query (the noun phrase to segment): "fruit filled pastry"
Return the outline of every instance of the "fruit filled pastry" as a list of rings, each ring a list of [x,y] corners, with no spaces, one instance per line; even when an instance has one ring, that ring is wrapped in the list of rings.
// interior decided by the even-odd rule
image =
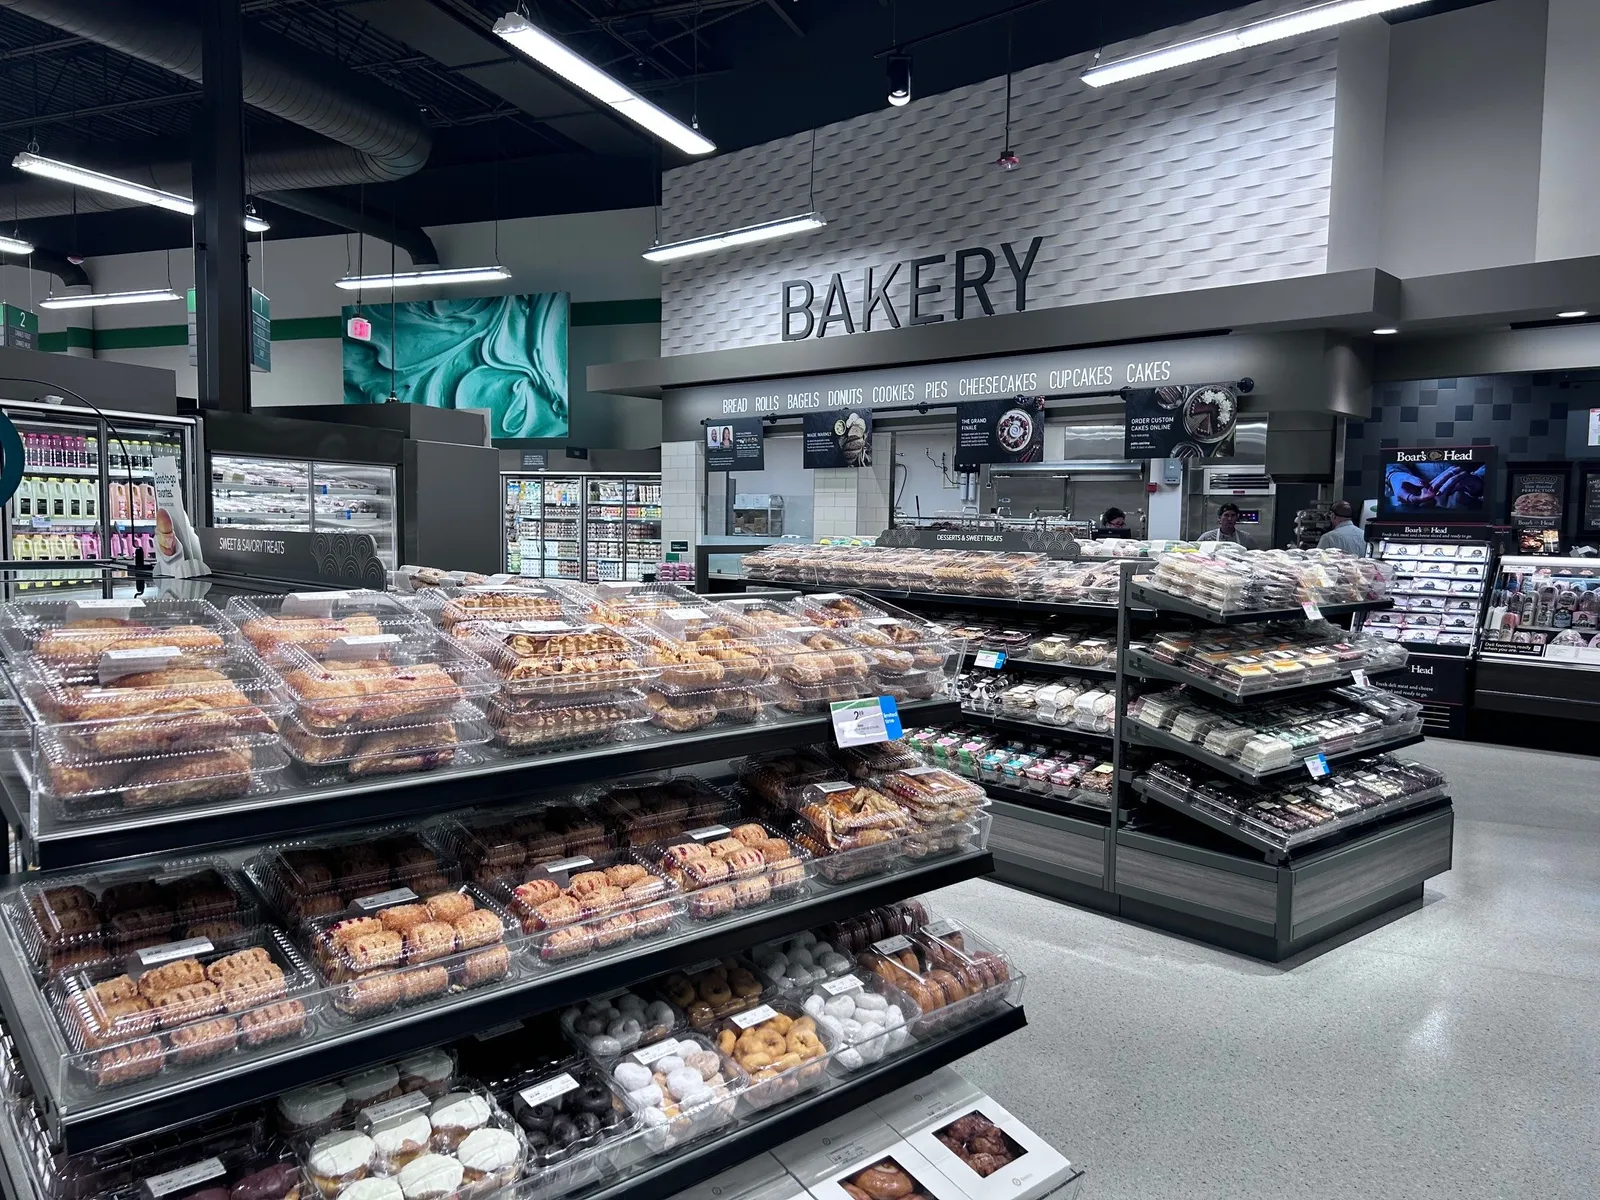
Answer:
[[[309,729],[334,732],[419,719],[448,712],[464,696],[461,686],[438,663],[395,664],[382,659],[360,660],[336,660],[302,665],[283,671],[284,682],[297,700],[297,715]]]
[[[298,647],[312,654],[324,653],[336,641],[343,638],[381,635],[385,631],[378,617],[367,613],[355,613],[343,618],[261,616],[247,621],[241,625],[240,632],[261,653],[269,657],[288,647]]]

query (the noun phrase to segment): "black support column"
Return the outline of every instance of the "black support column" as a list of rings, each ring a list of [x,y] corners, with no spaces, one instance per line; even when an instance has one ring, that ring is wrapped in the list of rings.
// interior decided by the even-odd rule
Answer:
[[[199,399],[203,405],[239,412],[250,410],[248,253],[244,217],[243,111],[241,65],[241,5],[235,0],[205,0],[197,6],[202,26],[203,102],[194,125],[193,172],[195,215],[195,268]]]

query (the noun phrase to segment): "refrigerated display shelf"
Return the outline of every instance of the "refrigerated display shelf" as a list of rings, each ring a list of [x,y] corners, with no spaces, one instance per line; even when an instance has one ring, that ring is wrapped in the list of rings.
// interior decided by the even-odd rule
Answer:
[[[1047,736],[1052,735],[1073,736],[1099,743],[1111,743],[1114,739],[1113,733],[1089,731],[1075,726],[1047,724],[993,713],[964,710],[960,713],[963,720],[1030,736]]]
[[[1109,825],[1110,812],[1108,795],[1104,806],[1082,798],[1084,792],[1080,789],[1077,797],[1064,797],[1052,794],[1034,792],[985,781],[981,784],[991,799],[1041,811],[1074,817],[1102,825]]]
[[[818,585],[746,576],[740,579],[760,587],[807,593],[847,592],[860,594],[906,605],[935,605],[950,609],[971,609],[1043,616],[1056,615],[1094,616],[1114,619],[1118,610],[1116,604],[1080,603],[982,595],[938,593],[866,587],[843,584]],[[1149,617],[1155,615],[1150,609],[1130,608],[1130,616]]]
[[[1164,614],[1189,616],[1209,623],[1225,625],[1272,621],[1306,621],[1307,615],[1302,607],[1264,610],[1244,610],[1222,613],[1141,583],[1129,581],[1129,597],[1148,608]],[[1337,616],[1386,610],[1394,607],[1391,599],[1371,601],[1317,605],[1322,616]]]
[[[1091,676],[1107,678],[1116,677],[1115,667],[1075,665],[1061,662],[1053,662],[1009,655],[1000,669],[1008,671],[1027,671],[1054,677]],[[975,656],[982,651],[968,650],[962,661],[962,669],[976,667]]]
[[[21,835],[29,861],[44,869],[83,865],[112,858],[178,851],[281,837],[285,829],[306,832],[380,820],[400,820],[470,805],[502,803],[637,772],[692,766],[705,762],[829,741],[833,734],[829,713],[789,716],[736,729],[713,729],[696,733],[645,737],[556,753],[493,760],[466,767],[280,792],[213,805],[140,812],[135,825],[109,820],[55,824],[32,829],[22,777],[12,772],[0,773],[0,812]],[[908,703],[900,708],[903,720],[925,725],[955,719],[963,714],[954,699]]]
[[[1174,753],[1202,764],[1220,773],[1244,783],[1260,786],[1268,786],[1311,777],[1304,759],[1286,767],[1259,773],[1251,772],[1237,762],[1212,753],[1195,744],[1130,719],[1124,722],[1125,740],[1133,744]],[[1395,751],[1421,743],[1426,737],[1420,730],[1354,749],[1324,754],[1327,764],[1332,768],[1341,763]]]
[[[741,951],[758,942],[779,939],[886,904],[990,873],[994,857],[985,849],[905,868],[893,873],[831,887],[814,882],[812,892],[791,904],[751,911],[709,924],[694,923],[650,945],[462,993],[448,1002],[325,1030],[313,1043],[301,1040],[279,1049],[205,1069],[179,1070],[102,1095],[66,1098],[59,1094],[59,1032],[29,969],[18,954],[0,954],[0,1002],[49,1127],[68,1152],[75,1153],[189,1121],[333,1076],[347,1074],[492,1026],[560,1008],[612,990],[628,987],[688,963]],[[29,877],[10,876],[0,886],[13,889]],[[1006,1032],[1021,1026],[1001,1023]]]
[[[1308,683],[1298,683],[1241,694],[1225,687],[1206,677],[1157,661],[1130,648],[1125,657],[1127,673],[1145,678],[1177,683],[1212,697],[1241,706],[1294,700],[1307,695],[1322,693],[1336,687],[1350,686],[1354,681],[1351,673],[1344,673]],[[1391,671],[1370,671],[1368,675],[1377,676],[1395,673]]]
[[[680,1152],[640,1164],[606,1187],[578,1192],[574,1200],[639,1200],[676,1194],[834,1120],[847,1111],[883,1097],[1027,1026],[1025,1006],[1008,1004],[942,1036],[920,1041],[904,1052],[872,1068],[844,1077],[829,1076],[823,1086],[792,1100],[741,1118],[725,1134],[689,1144]]]

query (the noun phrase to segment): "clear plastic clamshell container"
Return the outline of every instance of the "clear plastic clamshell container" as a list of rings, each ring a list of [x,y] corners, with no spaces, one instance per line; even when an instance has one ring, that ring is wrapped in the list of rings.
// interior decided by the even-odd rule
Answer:
[[[167,1070],[209,1063],[226,1054],[245,1054],[306,1035],[320,1006],[321,994],[304,958],[278,929],[258,929],[244,947],[225,952],[204,938],[191,938],[131,951],[123,959],[66,973],[46,983],[45,994],[68,1044],[67,1064],[94,1087],[105,1088],[150,1078]]]
[[[813,783],[804,792],[795,828],[803,846],[812,854],[815,871],[831,882],[839,883],[887,871],[901,857],[903,839],[917,828],[916,824],[891,797],[863,783]]]
[[[691,606],[702,602],[705,598],[678,584],[612,581],[587,585],[567,584],[561,585],[574,609],[585,620],[619,629],[631,629],[646,622],[653,613],[663,608]]]
[[[559,1019],[562,1030],[577,1050],[608,1066],[632,1050],[689,1028],[683,1011],[664,999],[649,1000],[632,991],[620,991],[589,999],[562,1011]]]
[[[380,731],[445,718],[463,701],[478,700],[494,692],[496,684],[485,663],[461,644],[442,638],[430,630],[415,636],[388,633],[336,640],[314,652],[302,646],[285,647],[276,657],[295,717],[308,730],[329,733]]]
[[[818,624],[803,609],[799,601],[782,601],[766,598],[729,595],[721,597],[716,601],[718,607],[731,615],[731,619],[742,632],[753,635],[777,635],[794,628]]]
[[[773,989],[754,964],[738,956],[730,956],[719,960],[709,960],[669,974],[655,981],[657,995],[684,1013],[689,1027],[697,1033],[708,1034],[714,1032],[718,1022],[733,1014],[754,1008],[773,996]]]
[[[476,761],[474,749],[491,740],[491,728],[482,711],[465,700],[444,711],[368,729],[327,730],[307,725],[297,712],[291,712],[283,722],[283,744],[309,780],[317,782],[419,772]]]
[[[771,812],[798,811],[807,788],[813,784],[845,781],[847,776],[845,769],[809,750],[803,748],[746,759],[739,769],[739,782]]]
[[[504,694],[490,697],[484,706],[491,741],[504,752],[512,754],[548,753],[630,739],[652,716],[641,691],[623,690],[601,697],[553,698]]]
[[[783,837],[764,824],[749,822],[732,827],[721,825],[687,831],[677,840],[635,849],[636,860],[657,869],[687,895],[687,914],[694,919],[716,919],[736,910],[788,899],[804,891],[809,873],[809,856],[791,840]]]
[[[777,998],[722,1020],[716,1031],[717,1048],[742,1075],[745,1085],[742,1098],[751,1108],[766,1109],[822,1085],[827,1075],[828,1066],[839,1043],[840,1034],[790,1002]]]
[[[513,964],[510,940],[521,932],[496,901],[477,885],[464,885],[426,895],[405,887],[354,898],[343,916],[314,919],[301,926],[300,935],[310,958],[327,984],[333,987],[333,1006],[349,1015],[366,1016],[493,984],[511,975]]]
[[[269,1136],[259,1115],[246,1109],[237,1111],[163,1134],[150,1135],[108,1148],[58,1158],[45,1178],[33,1178],[48,1200],[187,1200],[197,1197],[228,1195],[251,1200],[292,1200],[303,1184],[289,1146]]]
[[[262,912],[245,880],[222,858],[201,857],[171,860],[135,868],[59,873],[31,878],[3,899],[6,920],[23,956],[40,979],[117,960],[135,950],[200,937],[223,949],[235,948],[262,929]]]
[[[17,750],[18,765],[36,797],[60,820],[74,820],[124,811],[239,798],[269,791],[286,760],[279,742],[278,724],[287,710],[276,674],[251,653],[237,648],[230,659],[206,666],[164,667],[165,650],[152,659],[143,651],[106,651],[98,664],[27,665],[14,668],[10,680],[29,721],[29,747]]]
[[[734,1119],[738,1098],[745,1087],[744,1075],[719,1053],[710,1038],[694,1033],[671,1036],[628,1053],[611,1068],[610,1076],[631,1111],[638,1117],[644,1146],[651,1155],[660,1155],[726,1126]]]
[[[485,627],[467,641],[488,663],[504,695],[528,697],[602,697],[629,694],[655,676],[657,670],[648,664],[647,650],[631,635],[600,624],[561,620],[496,624]]]
[[[467,880],[490,885],[539,864],[570,858],[604,856],[618,841],[600,818],[583,804],[542,804],[525,812],[498,809],[461,815],[447,820],[437,839],[449,846]]]
[[[528,1141],[528,1177],[516,1191],[520,1200],[547,1200],[618,1177],[647,1156],[640,1132],[640,1121],[603,1065],[578,1059],[555,1067],[526,1073],[506,1088],[506,1105]]]
[[[816,593],[802,596],[798,602],[799,609],[811,619],[810,624],[833,629],[851,629],[865,620],[888,616],[887,610],[879,603],[861,596],[841,593]]]
[[[566,593],[530,581],[527,585],[515,584],[500,586],[485,584],[435,588],[414,599],[412,604],[441,629],[455,636],[469,636],[478,627],[487,622],[506,622],[560,620],[568,615],[568,601]]]
[[[933,919],[908,934],[893,934],[872,942],[860,963],[878,978],[885,994],[899,1004],[910,1019],[913,1033],[919,1035],[968,1020],[1009,999],[1019,998],[1023,980],[1006,956],[994,950],[953,920]]]
[[[821,1032],[832,1038],[834,1049],[830,1064],[839,1075],[857,1072],[901,1051],[912,1043],[911,1024],[918,1014],[907,1001],[890,997],[880,980],[866,972],[845,971],[814,986],[799,1000],[802,1011],[814,1018]]]
[[[208,665],[225,658],[240,644],[237,630],[218,608],[205,600],[124,598],[114,599],[15,599],[0,607],[0,649],[12,663],[32,659],[48,666],[95,666],[106,652],[171,651],[166,657],[171,666]]]
[[[405,637],[427,637],[432,631],[424,616],[396,594],[369,590],[327,591],[231,597],[225,610],[254,649],[270,662],[278,653],[293,647],[315,656],[322,654],[337,643],[389,634]]]
[[[262,848],[247,864],[245,873],[271,906],[289,925],[344,914],[355,899],[405,888],[422,897],[451,889],[462,881],[459,866],[408,828],[392,827],[364,830],[360,834],[295,841]]]
[[[313,1140],[299,1142],[296,1148],[302,1172],[324,1200],[334,1200],[343,1195],[403,1196],[418,1200],[469,1200],[513,1187],[523,1178],[528,1166],[528,1142],[521,1129],[485,1089],[465,1083],[436,1100],[421,1092],[402,1094],[361,1109],[340,1127]],[[393,1189],[366,1187],[367,1181],[388,1181]]]
[[[680,775],[623,781],[599,786],[593,794],[595,810],[613,832],[621,845],[640,845],[666,841],[692,829],[726,823],[738,816],[738,807],[726,794],[697,776]]]

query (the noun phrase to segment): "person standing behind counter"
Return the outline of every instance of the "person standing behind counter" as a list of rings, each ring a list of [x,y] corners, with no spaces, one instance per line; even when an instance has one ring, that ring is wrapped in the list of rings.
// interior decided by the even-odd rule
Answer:
[[[1114,506],[1107,509],[1102,516],[1099,529],[1095,532],[1098,538],[1133,538],[1133,533],[1127,526],[1126,516],[1123,510]]]
[[[1212,541],[1225,541],[1232,542],[1247,548],[1254,548],[1250,540],[1237,530],[1237,525],[1241,511],[1236,503],[1226,502],[1219,509],[1218,514],[1219,526],[1201,533],[1196,540],[1201,542]]]
[[[1348,501],[1342,500],[1334,503],[1331,509],[1333,528],[1319,539],[1318,548],[1342,550],[1354,556],[1365,557],[1367,552],[1367,542],[1359,527],[1353,523],[1354,508]]]

